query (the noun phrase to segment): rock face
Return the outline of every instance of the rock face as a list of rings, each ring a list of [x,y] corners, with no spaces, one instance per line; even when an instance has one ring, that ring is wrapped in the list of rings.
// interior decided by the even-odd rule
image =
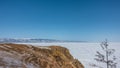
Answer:
[[[82,64],[77,60],[72,57],[69,52],[68,49],[67,49],[63,47],[57,46],[53,46],[45,47],[28,45],[18,44],[0,44],[0,68],[84,68]]]

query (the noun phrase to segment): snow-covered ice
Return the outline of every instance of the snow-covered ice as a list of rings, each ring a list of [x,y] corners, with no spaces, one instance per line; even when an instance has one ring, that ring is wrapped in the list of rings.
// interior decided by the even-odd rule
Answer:
[[[53,45],[62,46],[67,48],[71,51],[70,52],[74,57],[75,58],[79,60],[80,60],[80,62],[86,67],[84,68],[105,68],[105,64],[104,64],[100,62],[98,62],[94,60],[96,52],[97,51],[102,51],[101,46],[100,48],[100,43],[21,43],[24,44],[28,44],[38,46],[49,46]],[[117,68],[120,68],[120,43],[109,43],[109,48],[111,48],[116,50],[115,55],[117,56],[118,60],[117,59],[118,65],[117,63]],[[94,64],[98,65],[93,67],[93,63]]]

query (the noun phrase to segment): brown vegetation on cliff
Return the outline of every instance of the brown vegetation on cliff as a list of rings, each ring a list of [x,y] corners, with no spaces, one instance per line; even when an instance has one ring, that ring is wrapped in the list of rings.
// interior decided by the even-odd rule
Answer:
[[[72,57],[69,52],[68,49],[64,48],[65,47],[55,46],[51,46],[47,47],[39,46],[26,45],[20,44],[0,44],[0,68],[84,68],[82,64],[77,60]]]

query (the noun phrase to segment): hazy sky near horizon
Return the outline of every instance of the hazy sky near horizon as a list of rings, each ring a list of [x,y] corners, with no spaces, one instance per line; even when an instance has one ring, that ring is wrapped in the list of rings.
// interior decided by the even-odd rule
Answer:
[[[73,40],[92,41],[101,41],[105,39],[106,38],[111,41],[120,42],[120,0],[0,0],[0,38],[43,38],[52,39],[69,40]]]

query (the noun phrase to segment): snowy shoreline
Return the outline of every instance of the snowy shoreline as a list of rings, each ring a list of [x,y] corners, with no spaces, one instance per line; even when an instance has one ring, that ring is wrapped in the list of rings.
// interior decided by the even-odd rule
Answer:
[[[82,64],[86,67],[84,68],[89,68],[94,64],[95,64],[101,67],[104,66],[106,66],[102,63],[97,62],[93,59],[95,58],[96,51],[101,51],[100,43],[16,43],[19,44],[25,44],[29,45],[42,46],[55,46],[53,45],[61,46],[65,47],[69,49],[71,54],[75,57],[74,58],[78,59],[81,63],[82,61]],[[119,50],[120,46],[120,43],[111,43],[110,41],[109,46],[109,47],[116,50],[115,54],[118,58],[119,59],[120,55],[120,48]],[[120,60],[119,60],[117,66],[117,68],[120,68],[120,63],[119,62]],[[93,67],[91,68],[95,68],[97,67]]]

